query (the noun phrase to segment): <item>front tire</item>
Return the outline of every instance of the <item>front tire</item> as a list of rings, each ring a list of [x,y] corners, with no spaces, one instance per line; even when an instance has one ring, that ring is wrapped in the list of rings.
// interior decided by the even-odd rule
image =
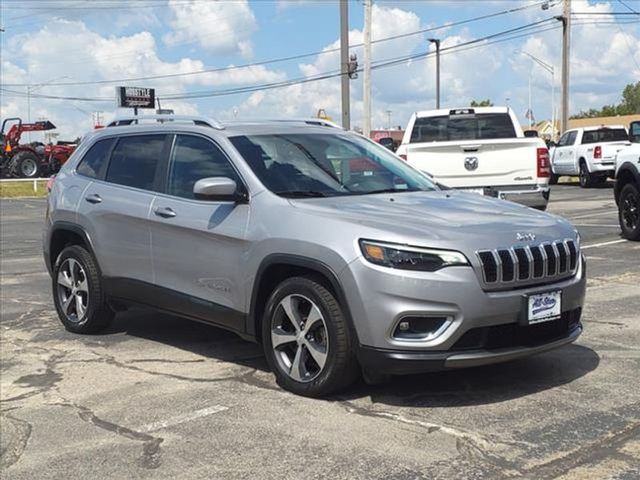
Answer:
[[[636,241],[640,240],[640,192],[638,186],[631,184],[626,184],[623,188],[620,194],[618,203],[619,215],[619,221],[622,232],[622,236],[627,239]]]
[[[267,302],[262,323],[262,337],[265,354],[269,365],[276,377],[277,383],[283,388],[296,394],[312,397],[325,396],[349,385],[354,381],[358,373],[357,364],[352,347],[352,340],[342,307],[332,292],[312,277],[292,277],[282,282],[272,293]]]
[[[64,248],[57,259],[53,270],[52,281],[54,304],[60,320],[66,329],[74,333],[87,334],[96,333],[106,328],[114,317],[114,313],[106,303],[102,282],[96,262],[92,255],[83,247],[76,245]]]

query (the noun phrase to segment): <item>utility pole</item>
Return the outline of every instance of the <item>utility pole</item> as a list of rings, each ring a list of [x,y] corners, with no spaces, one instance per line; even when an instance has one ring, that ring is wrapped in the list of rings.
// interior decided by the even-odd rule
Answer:
[[[561,112],[560,133],[562,134],[568,128],[569,106],[569,90],[570,68],[570,37],[571,15],[571,0],[564,0],[563,13],[561,19],[563,26],[562,66],[561,91],[562,100],[561,105]]]
[[[372,4],[372,0],[364,0],[364,64],[363,87],[363,135],[368,138],[370,137],[371,125],[371,26]]]
[[[345,130],[350,130],[350,87],[349,83],[350,79],[349,74],[349,47],[348,14],[348,0],[340,0],[340,34],[341,40],[340,44],[341,62],[341,85],[342,107],[342,125]]]
[[[436,47],[436,109],[440,109],[440,40],[432,38],[428,42],[434,43]]]

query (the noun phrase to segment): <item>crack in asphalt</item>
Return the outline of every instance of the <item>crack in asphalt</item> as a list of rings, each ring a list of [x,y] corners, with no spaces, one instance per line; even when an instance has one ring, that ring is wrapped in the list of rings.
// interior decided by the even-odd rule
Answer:
[[[360,415],[368,417],[379,418],[424,428],[429,435],[438,431],[456,438],[456,449],[466,457],[481,459],[486,467],[490,467],[505,478],[509,478],[521,476],[521,468],[503,457],[489,451],[497,447],[512,448],[511,444],[490,440],[479,434],[455,427],[417,420],[408,418],[397,413],[367,409],[347,401],[341,401],[348,413]]]
[[[66,407],[75,409],[82,420],[97,427],[131,440],[142,442],[142,455],[138,458],[137,463],[140,466],[147,469],[157,469],[161,464],[161,443],[165,440],[161,437],[156,437],[103,419],[99,417],[88,407],[65,400],[62,402],[51,403],[51,405]]]
[[[30,438],[32,430],[32,425],[28,422],[6,414],[1,416],[4,422],[10,422],[16,434],[10,440],[7,446],[0,451],[0,471],[3,471],[17,462],[21,457],[26,448],[28,442]],[[6,424],[4,429],[6,435]]]
[[[23,376],[15,380],[13,383],[27,388],[32,388],[34,389],[12,397],[2,399],[2,403],[17,401],[32,397],[42,393],[45,393],[53,388],[63,379],[63,375],[56,371],[55,367],[68,353],[59,351],[51,356],[45,361],[45,369],[44,373],[36,373]],[[45,350],[48,354],[51,350],[46,350],[39,347],[34,347],[30,350]]]
[[[251,368],[249,372],[245,372],[239,375],[231,375],[223,377],[214,378],[198,377],[192,377],[169,373],[149,370],[136,366],[121,362],[114,357],[106,354],[102,354],[93,350],[89,351],[107,364],[126,369],[145,373],[151,375],[165,377],[184,381],[202,383],[212,383],[233,380],[235,380],[239,377],[255,371],[256,370]]]
[[[577,467],[587,464],[595,464],[600,461],[611,458],[614,454],[619,453],[618,449],[628,441],[631,440],[640,439],[640,422],[635,422],[628,425],[623,429],[615,433],[613,433],[587,445],[553,460],[530,468],[523,471],[523,474],[533,474],[533,478],[540,479],[555,478],[569,472]]]

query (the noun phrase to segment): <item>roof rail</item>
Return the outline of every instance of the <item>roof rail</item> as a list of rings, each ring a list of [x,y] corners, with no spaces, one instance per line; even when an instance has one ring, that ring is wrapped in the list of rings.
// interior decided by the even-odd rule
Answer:
[[[130,116],[122,117],[118,117],[108,124],[107,127],[122,126],[134,124],[140,124],[140,120],[154,120],[160,123],[169,122],[191,122],[195,125],[200,126],[207,126],[219,130],[223,130],[224,126],[216,120],[202,116],[191,116],[167,114],[153,114],[149,115]]]
[[[304,123],[310,125],[314,125],[325,126],[334,128],[343,129],[340,125],[328,120],[320,118],[294,118],[290,119],[271,119],[266,121],[280,122],[287,123],[287,122],[296,123]]]
[[[243,120],[230,120],[224,124],[231,125],[254,124],[275,123],[301,123],[310,125],[324,126],[334,128],[343,129],[341,126],[328,120],[313,117],[311,118],[259,118]]]

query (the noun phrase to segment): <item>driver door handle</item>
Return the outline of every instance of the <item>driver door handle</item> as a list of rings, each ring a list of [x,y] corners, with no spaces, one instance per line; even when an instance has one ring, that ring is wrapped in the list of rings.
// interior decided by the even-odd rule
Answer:
[[[98,204],[102,202],[102,198],[97,194],[91,194],[86,197],[85,198],[86,201],[92,204]]]
[[[154,210],[154,214],[161,217],[166,218],[172,218],[176,216],[176,212],[172,209],[169,207],[159,207]]]

